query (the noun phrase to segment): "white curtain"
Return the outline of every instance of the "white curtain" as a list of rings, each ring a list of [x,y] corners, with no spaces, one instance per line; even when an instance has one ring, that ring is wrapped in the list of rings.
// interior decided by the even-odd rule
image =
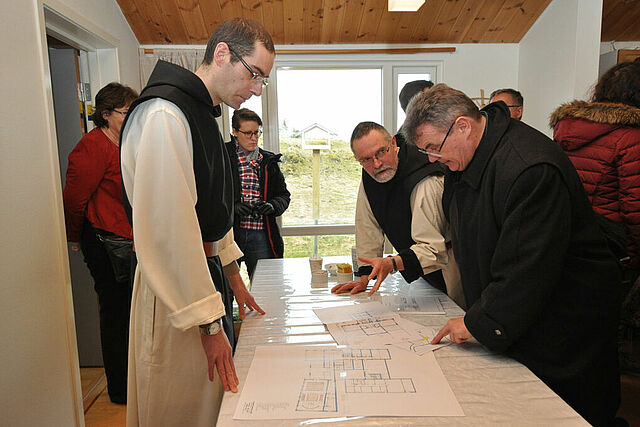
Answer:
[[[140,60],[140,65],[141,87],[144,88],[155,66],[157,61],[161,59],[181,66],[191,71],[195,71],[202,62],[204,55],[205,49],[152,49],[153,53],[145,53],[145,49],[141,48],[139,52]]]

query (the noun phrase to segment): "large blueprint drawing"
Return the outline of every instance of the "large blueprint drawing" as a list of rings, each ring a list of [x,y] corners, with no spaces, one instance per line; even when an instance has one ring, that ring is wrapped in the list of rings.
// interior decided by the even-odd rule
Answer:
[[[255,354],[234,415],[234,419],[273,419],[322,418],[344,416],[463,416],[464,414],[432,353],[419,357],[394,347],[366,348],[323,346],[274,345],[256,347]]]

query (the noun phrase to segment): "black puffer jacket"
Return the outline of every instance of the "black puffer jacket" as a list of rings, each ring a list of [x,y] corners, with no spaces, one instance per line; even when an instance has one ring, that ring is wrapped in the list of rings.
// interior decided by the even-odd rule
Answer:
[[[284,177],[278,163],[283,155],[274,153],[258,148],[263,157],[259,171],[260,191],[262,199],[272,204],[275,210],[274,214],[270,215],[264,215],[264,221],[270,244],[274,257],[279,258],[283,258],[284,248],[284,243],[278,226],[276,221],[276,217],[280,216],[285,212],[289,205],[290,201],[290,193],[287,189]],[[231,140],[225,144],[230,161],[233,176],[234,200],[236,203],[241,201],[241,186],[239,174],[238,158],[236,152],[236,139],[231,135]],[[237,234],[239,226],[239,219],[236,215],[234,219],[234,233]]]

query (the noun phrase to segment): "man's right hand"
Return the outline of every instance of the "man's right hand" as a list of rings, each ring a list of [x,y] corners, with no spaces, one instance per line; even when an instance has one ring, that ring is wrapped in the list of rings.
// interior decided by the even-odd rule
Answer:
[[[243,217],[252,215],[253,211],[253,210],[252,206],[245,202],[235,202],[234,207],[235,215]]]
[[[220,330],[216,335],[201,335],[201,340],[208,362],[208,370],[209,380],[213,382],[214,378],[214,369],[216,369],[224,387],[225,391],[231,391],[237,394],[239,381],[236,373],[232,355],[232,350],[224,330]]]
[[[366,290],[369,282],[368,275],[362,275],[359,280],[344,283],[334,286],[331,290],[332,293],[340,294],[341,293],[350,292],[350,294],[355,294]]]

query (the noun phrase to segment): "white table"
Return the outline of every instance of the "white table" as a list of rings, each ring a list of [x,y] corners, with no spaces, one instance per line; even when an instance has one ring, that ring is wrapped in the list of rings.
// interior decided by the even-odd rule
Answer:
[[[364,293],[354,296],[340,296],[329,293],[336,280],[331,277],[327,288],[312,288],[308,261],[305,257],[259,261],[254,277],[251,293],[267,314],[263,316],[252,314],[243,322],[234,359],[240,385],[238,395],[228,392],[224,395],[218,419],[218,426],[289,426],[327,423],[340,426],[423,425],[454,425],[458,426],[503,425],[515,426],[536,425],[589,426],[584,420],[526,367],[510,358],[492,353],[476,342],[448,346],[435,351],[436,358],[464,412],[466,417],[354,417],[333,419],[299,420],[233,420],[233,415],[257,345],[282,344],[326,344],[335,342],[312,310],[332,306],[346,298],[368,301],[369,297]],[[463,316],[464,311],[445,295],[421,280],[408,285],[398,273],[388,277],[379,290],[382,295],[438,296],[447,315],[402,315],[410,320],[429,326],[443,326],[448,318]],[[325,258],[324,262],[350,262],[346,257]]]

